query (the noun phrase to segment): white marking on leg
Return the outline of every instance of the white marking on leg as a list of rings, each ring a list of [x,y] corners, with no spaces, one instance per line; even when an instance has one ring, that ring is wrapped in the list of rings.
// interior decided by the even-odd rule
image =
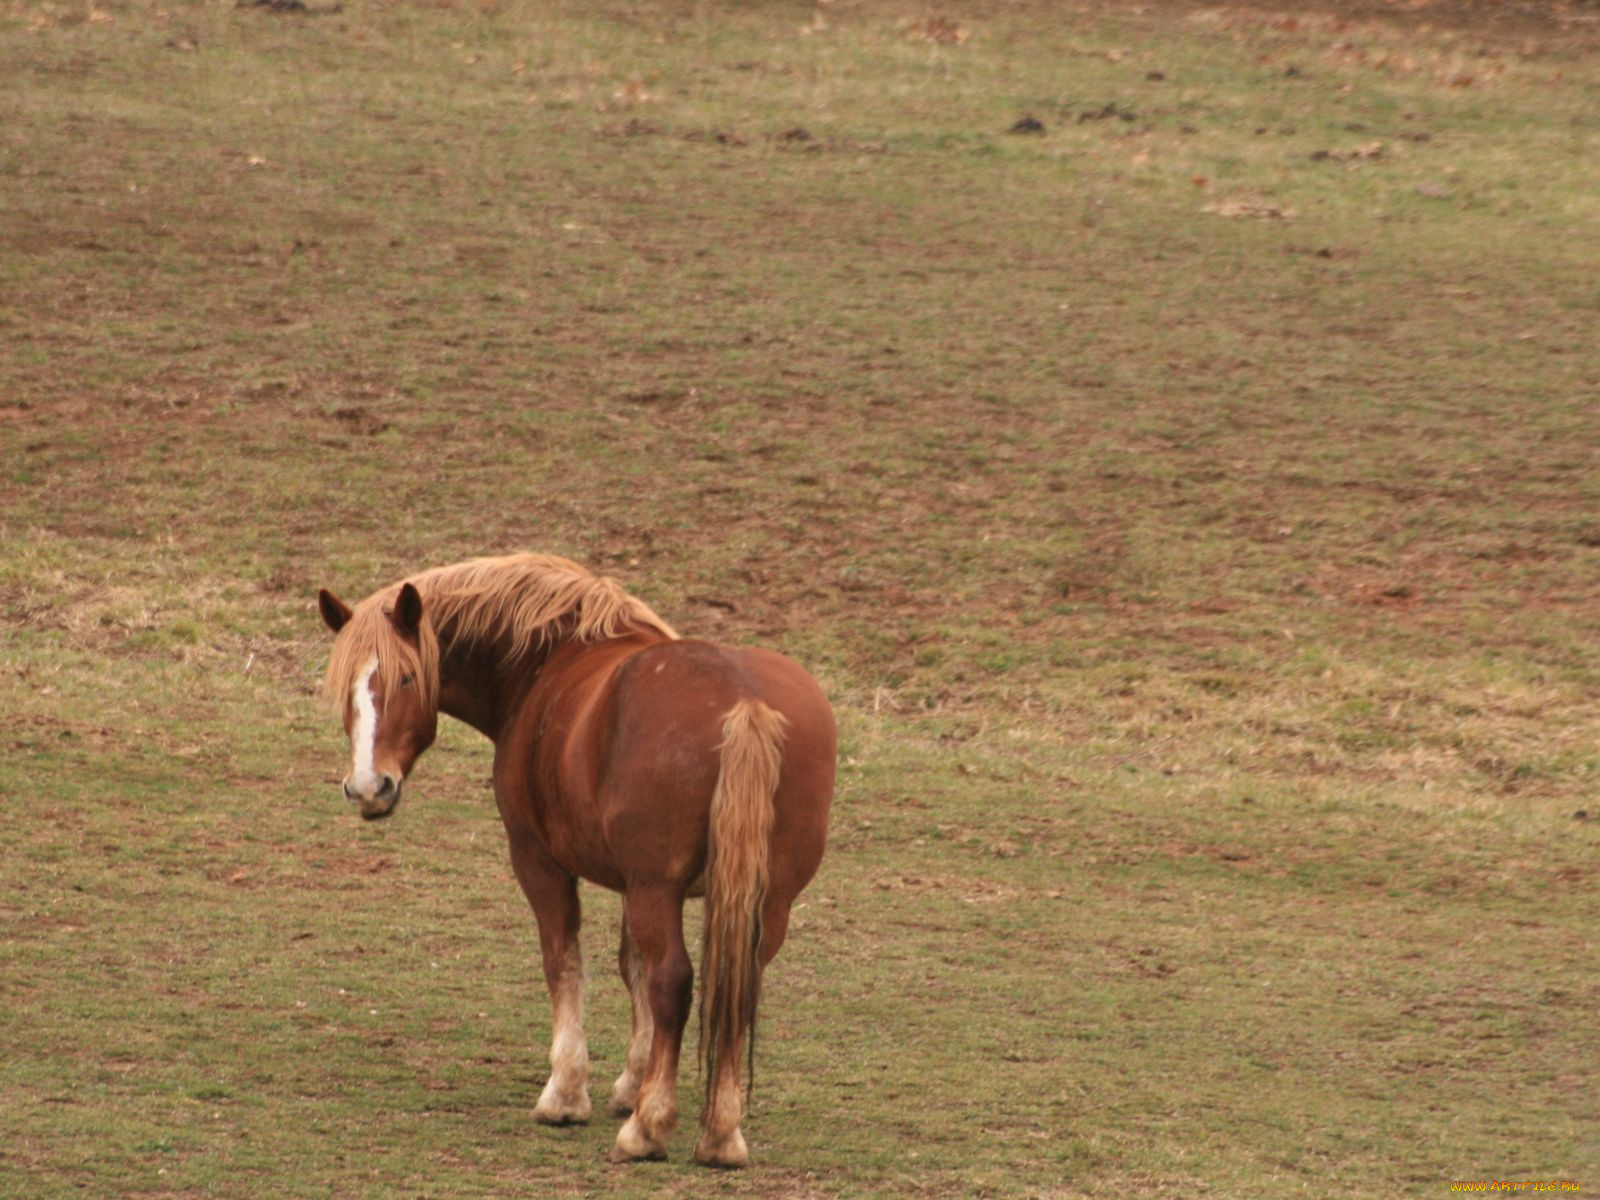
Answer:
[[[641,1086],[634,1111],[620,1129],[610,1157],[612,1161],[665,1158],[667,1138],[676,1125],[678,1054],[655,1047],[651,1055],[656,1059]]]
[[[580,949],[575,945],[568,949],[560,978],[551,988],[553,1014],[550,1059],[551,1073],[535,1110],[536,1119],[561,1124],[588,1121],[591,1109],[587,1088],[589,1060],[583,1026],[583,1001],[584,975]]]
[[[586,1079],[587,1057],[586,1039],[582,1028],[583,1006],[583,979],[566,977],[557,990],[553,1010],[553,1025],[550,1058],[553,1080],[571,1081],[575,1078],[580,1085]]]
[[[677,1062],[675,1057],[663,1056],[660,1075],[647,1082],[640,1090],[637,1106],[622,1126],[608,1158],[613,1162],[633,1160],[666,1158],[667,1138],[676,1125],[677,1114],[676,1089]]]
[[[619,1134],[618,1144],[623,1145],[625,1140],[636,1146],[649,1146],[647,1153],[665,1150],[665,1139],[675,1129],[677,1117],[677,1061],[665,1060],[661,1077],[651,1085],[641,1089],[638,1106]]]
[[[612,1162],[666,1158],[667,1138],[676,1124],[678,1053],[653,1045],[649,1056],[655,1060],[647,1065],[632,1111],[618,1133],[616,1141],[608,1157]],[[646,995],[643,999],[645,1019],[653,1025],[653,1016]],[[646,973],[642,969],[639,974],[642,980]]]
[[[743,1087],[741,1081],[741,1059],[734,1056],[720,1068],[714,1087],[711,1103],[702,1115],[702,1133],[695,1150],[695,1160],[700,1163],[724,1167],[746,1166],[749,1158],[747,1146],[739,1128],[743,1110]]]
[[[379,664],[378,657],[374,653],[352,687],[352,704],[356,714],[356,720],[351,735],[353,759],[350,781],[352,790],[361,796],[376,795],[378,784],[374,765],[375,745],[378,716],[370,684]]]

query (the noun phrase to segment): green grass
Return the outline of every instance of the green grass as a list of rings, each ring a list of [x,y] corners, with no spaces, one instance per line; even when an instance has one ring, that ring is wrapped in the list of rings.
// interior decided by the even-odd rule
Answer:
[[[762,1196],[1443,1195],[1452,1179],[1592,1179],[1596,878],[1597,691],[1600,545],[1597,34],[1584,10],[1396,8],[1391,15],[978,2],[940,15],[911,6],[495,3],[356,6],[318,15],[113,1],[0,6],[0,1047],[0,1196]],[[506,865],[483,744],[448,727],[393,822],[364,826],[336,798],[343,739],[314,696],[327,648],[311,597],[324,584],[352,598],[420,566],[522,547],[567,553],[618,575],[687,633],[782,647],[821,676],[841,713],[842,764],[831,851],[768,981],[749,1173],[723,1178],[691,1169],[685,1127],[666,1166],[607,1168],[612,1122],[561,1132],[533,1126],[548,1024],[532,925]],[[616,899],[585,892],[596,1096],[621,1067],[627,1003],[613,975]]]

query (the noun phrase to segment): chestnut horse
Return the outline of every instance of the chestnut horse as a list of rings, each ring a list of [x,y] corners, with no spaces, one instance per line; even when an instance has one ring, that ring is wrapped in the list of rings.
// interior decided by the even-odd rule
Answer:
[[[553,1005],[550,1076],[533,1114],[543,1124],[581,1123],[590,1118],[577,881],[582,878],[623,894],[620,970],[633,1002],[632,1037],[608,1107],[625,1121],[608,1156],[613,1162],[664,1158],[677,1110],[676,1081],[683,1030],[692,1004],[692,967],[681,927],[685,897],[705,895],[700,1036],[706,1095],[695,1161],[728,1168],[749,1160],[742,1133],[741,1057],[748,1045],[753,1079],[754,1025],[762,973],[784,942],[792,903],[820,866],[835,775],[836,738],[833,714],[818,685],[800,666],[774,652],[685,639],[617,583],[558,556],[522,554],[431,569],[377,592],[351,609],[326,589],[318,595],[322,616],[336,633],[325,688],[342,712],[353,753],[343,793],[368,820],[392,813],[414,762],[433,743],[439,711],[470,724],[494,743],[493,785],[516,876],[537,918],[544,974]]]

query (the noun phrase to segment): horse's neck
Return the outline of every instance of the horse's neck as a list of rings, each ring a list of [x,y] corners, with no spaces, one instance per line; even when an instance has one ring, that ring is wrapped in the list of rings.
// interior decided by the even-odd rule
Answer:
[[[502,726],[536,678],[546,652],[537,648],[513,662],[507,662],[507,647],[499,642],[465,643],[440,636],[440,710],[471,726],[495,741]]]

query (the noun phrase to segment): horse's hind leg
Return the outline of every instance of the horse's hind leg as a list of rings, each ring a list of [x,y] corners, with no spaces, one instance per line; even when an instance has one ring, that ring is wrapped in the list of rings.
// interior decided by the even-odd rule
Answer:
[[[615,1082],[608,1108],[613,1116],[626,1117],[633,1112],[642,1080],[647,1066],[652,1041],[653,1021],[644,962],[629,934],[627,921],[624,916],[618,960],[619,971],[629,992],[632,1012],[631,1035],[624,1070]]]
[[[739,1127],[744,1111],[743,1071],[745,1059],[743,1045],[718,1062],[717,1079],[709,1081],[708,1102],[702,1114],[702,1131],[694,1152],[696,1163],[713,1167],[736,1168],[747,1165],[749,1158],[747,1147]],[[785,940],[792,901],[786,897],[769,896],[763,910],[763,929],[761,963],[763,970],[772,960]],[[752,1029],[746,1036],[755,1036]]]
[[[608,1158],[614,1162],[666,1158],[666,1139],[675,1124],[677,1115],[676,1082],[683,1030],[692,1004],[693,968],[682,936],[682,892],[664,888],[628,891],[623,902],[629,937],[643,964],[653,1028],[648,1058],[633,1112],[620,1131]]]
[[[583,998],[584,976],[579,935],[581,918],[576,879],[551,862],[538,846],[530,842],[519,846],[514,840],[512,851],[513,869],[535,913],[539,930],[543,969],[552,1004],[551,1074],[534,1110],[534,1118],[543,1124],[560,1125],[586,1123],[592,1113],[587,1089],[589,1061],[583,1026]]]

